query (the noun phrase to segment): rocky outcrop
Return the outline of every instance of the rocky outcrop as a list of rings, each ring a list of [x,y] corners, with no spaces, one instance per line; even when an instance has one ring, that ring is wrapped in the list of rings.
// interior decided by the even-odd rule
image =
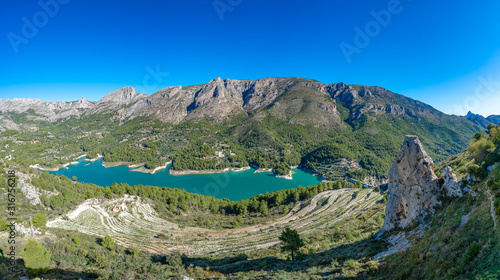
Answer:
[[[441,199],[445,197],[460,197],[467,192],[471,192],[471,187],[468,185],[470,180],[468,177],[460,182],[450,166],[445,168],[443,177],[440,181],[434,173],[433,166],[433,161],[424,150],[417,136],[405,136],[404,142],[398,154],[389,171],[388,196],[386,208],[386,214],[382,231],[386,231],[398,228],[405,228],[410,225],[415,221],[422,222],[427,215],[434,213],[434,208],[441,205]]]
[[[355,121],[360,119],[364,115],[373,120],[375,120],[377,115],[390,115],[394,116],[403,115],[407,115],[411,117],[415,117],[416,113],[411,109],[398,105],[394,105],[372,104],[366,104],[368,105],[363,105],[358,108],[352,112],[349,118],[349,121]]]
[[[427,214],[434,212],[434,207],[440,205],[440,201],[438,200],[439,184],[436,176],[433,170],[433,160],[427,154],[417,136],[405,136],[404,142],[394,162],[391,167],[388,175],[389,179],[389,184],[388,188],[389,194],[386,207],[386,213],[383,230],[387,231],[399,227],[404,228],[412,224],[414,220],[422,221]]]
[[[449,166],[447,166],[444,171],[443,180],[443,184],[442,188],[446,195],[450,197],[462,197],[463,193],[462,189],[463,183],[459,183],[457,178],[455,174],[453,173],[453,169]]]

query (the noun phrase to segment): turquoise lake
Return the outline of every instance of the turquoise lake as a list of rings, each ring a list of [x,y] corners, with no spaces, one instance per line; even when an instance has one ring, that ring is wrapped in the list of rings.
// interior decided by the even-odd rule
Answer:
[[[316,177],[308,173],[298,169],[294,169],[293,179],[291,180],[269,176],[270,172],[254,173],[255,169],[236,172],[231,171],[217,174],[200,174],[176,176],[170,175],[168,168],[160,170],[153,174],[129,171],[132,170],[126,166],[120,166],[105,168],[102,164],[102,159],[94,162],[90,162],[80,159],[77,164],[69,166],[65,169],[61,169],[50,173],[58,175],[64,175],[70,178],[75,175],[79,182],[93,183],[102,186],[109,186],[115,183],[126,183],[132,186],[140,184],[145,185],[186,189],[186,191],[221,198],[227,198],[231,200],[236,201],[249,198],[258,194],[303,186],[317,185],[320,181]]]

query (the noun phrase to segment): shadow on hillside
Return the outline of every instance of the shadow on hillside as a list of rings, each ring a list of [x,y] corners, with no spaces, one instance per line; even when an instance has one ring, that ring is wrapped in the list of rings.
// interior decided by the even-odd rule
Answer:
[[[84,280],[97,279],[100,275],[93,273],[81,273],[57,268],[55,269],[51,269],[44,273],[39,273],[35,275],[29,276],[29,278],[38,277],[44,279],[62,279],[60,280],[67,279],[80,279]],[[9,271],[5,271],[1,270],[0,273],[0,279],[3,279],[4,276],[7,276],[12,274],[18,277],[28,277],[24,264],[24,260],[16,260],[16,270],[13,274]],[[4,255],[4,251],[0,249],[0,264],[5,264],[8,268],[9,266],[7,263],[6,258],[1,255]]]
[[[74,272],[66,270],[58,269],[52,269],[47,272],[48,273],[37,275],[36,276],[41,278],[44,279],[62,279],[60,280],[67,279],[76,279],[87,280],[100,278],[98,277],[101,276],[95,273],[82,273]]]
[[[339,245],[319,253],[312,253],[301,256],[299,260],[291,261],[280,259],[276,257],[265,257],[249,260],[245,254],[241,254],[233,257],[227,257],[220,259],[213,259],[189,257],[184,257],[183,260],[184,265],[188,266],[192,265],[204,268],[210,268],[210,270],[226,274],[231,273],[255,271],[262,271],[275,272],[282,270],[289,272],[299,271],[303,272],[308,269],[315,266],[331,266],[332,263],[338,262],[338,267],[330,271],[319,274],[322,276],[326,276],[334,274],[341,273],[342,264],[347,260],[352,259],[357,260],[362,259],[366,260],[387,249],[387,243],[381,240],[375,240],[374,236],[351,243]]]

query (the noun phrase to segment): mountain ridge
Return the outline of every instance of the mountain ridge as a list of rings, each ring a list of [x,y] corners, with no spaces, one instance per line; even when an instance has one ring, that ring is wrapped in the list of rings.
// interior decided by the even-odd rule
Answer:
[[[472,113],[470,110],[464,117],[470,121],[486,129],[490,124],[495,125],[499,125],[500,123],[500,115],[491,115],[487,117],[485,117],[481,115]]]
[[[12,99],[0,99],[0,112],[24,113],[32,108],[37,114],[49,121],[56,121],[73,116],[77,117],[104,112],[111,110],[118,110],[120,119],[126,119],[135,116],[150,116],[165,122],[179,123],[185,120],[211,118],[220,121],[226,120],[234,115],[243,114],[250,114],[272,104],[278,97],[288,93],[292,88],[300,86],[313,91],[318,95],[324,97],[329,97],[353,111],[350,115],[348,120],[352,122],[358,120],[364,115],[373,119],[377,115],[383,114],[416,116],[421,115],[428,117],[437,114],[445,114],[430,106],[420,101],[409,98],[378,86],[348,85],[342,82],[329,84],[324,84],[315,80],[291,77],[280,78],[276,77],[253,80],[235,79],[235,80],[216,78],[205,84],[184,87],[180,86],[173,86],[162,89],[151,95],[137,93],[133,87],[124,87],[107,94],[97,101],[88,101],[83,97],[78,101],[43,101],[39,99],[16,98]],[[318,108],[329,111],[336,115],[336,102],[326,102],[319,103]]]

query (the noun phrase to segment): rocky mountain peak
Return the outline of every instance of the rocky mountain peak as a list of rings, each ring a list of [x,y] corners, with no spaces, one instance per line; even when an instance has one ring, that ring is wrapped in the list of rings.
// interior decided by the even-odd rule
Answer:
[[[129,86],[113,91],[102,98],[98,101],[98,104],[107,103],[114,102],[112,103],[127,104],[131,102],[132,102],[137,95],[134,88]]]
[[[472,113],[470,110],[464,117],[468,119],[473,118],[478,118],[483,119],[485,118],[481,115]]]
[[[90,108],[93,104],[94,103],[90,102],[83,97],[78,101],[77,102],[76,107],[79,108],[83,109]]]

